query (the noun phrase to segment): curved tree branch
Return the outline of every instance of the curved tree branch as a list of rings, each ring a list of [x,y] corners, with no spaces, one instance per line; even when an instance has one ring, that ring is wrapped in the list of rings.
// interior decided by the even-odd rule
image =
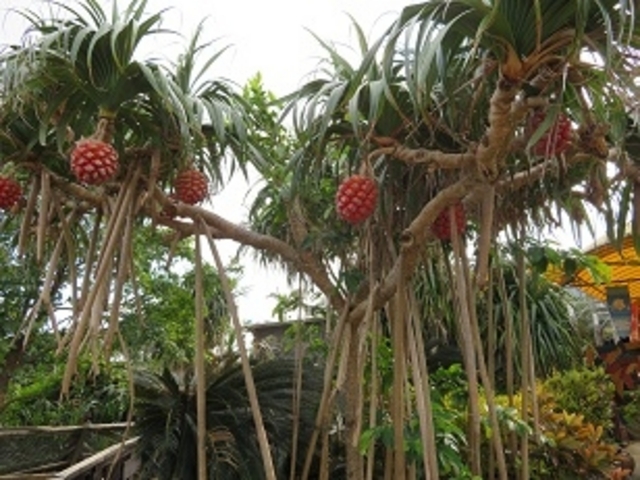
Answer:
[[[161,206],[175,208],[176,215],[191,218],[195,225],[199,218],[215,233],[216,238],[230,239],[254,248],[268,251],[277,255],[284,261],[292,263],[310,278],[329,300],[334,308],[343,308],[345,301],[333,284],[326,271],[315,259],[311,258],[303,252],[274,237],[258,233],[234,223],[202,207],[189,205],[181,202],[173,203],[157,186],[154,195]]]

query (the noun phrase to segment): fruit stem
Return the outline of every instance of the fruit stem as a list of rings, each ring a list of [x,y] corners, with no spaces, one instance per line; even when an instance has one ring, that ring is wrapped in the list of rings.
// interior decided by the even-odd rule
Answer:
[[[364,176],[372,178],[375,178],[372,165],[371,164],[370,159],[370,155],[367,155],[362,161],[358,171],[358,174]]]
[[[92,137],[100,141],[107,143],[112,143],[113,137],[115,130],[115,115],[101,115],[105,112],[101,111],[98,123],[95,131]]]

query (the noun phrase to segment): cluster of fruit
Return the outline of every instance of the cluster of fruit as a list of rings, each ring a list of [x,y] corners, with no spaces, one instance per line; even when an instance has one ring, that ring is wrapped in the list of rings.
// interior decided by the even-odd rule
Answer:
[[[555,121],[542,135],[532,147],[533,154],[538,156],[551,157],[559,155],[567,150],[570,145],[572,134],[572,128],[570,119],[565,115],[560,113]],[[547,115],[544,110],[536,110],[529,119],[528,128],[528,132],[532,135],[544,122]]]
[[[339,187],[336,196],[336,206],[339,217],[351,224],[357,224],[362,222],[369,218],[374,212],[378,195],[378,186],[374,179],[364,175],[352,175],[342,182]]]
[[[453,213],[455,230],[458,235],[462,235],[466,228],[466,216],[463,204],[459,202],[452,206],[448,207],[441,211],[432,225],[432,232],[439,240],[450,240],[452,237],[451,220],[450,215]]]
[[[79,182],[89,185],[100,185],[113,178],[119,170],[119,159],[118,152],[111,144],[92,138],[86,138],[77,142],[71,153],[70,160],[71,171]],[[208,193],[208,178],[201,172],[193,168],[189,168],[177,174],[173,187],[175,192],[172,196],[175,200],[194,205],[203,201]],[[14,207],[19,201],[22,195],[22,190],[20,184],[10,176],[0,176],[0,209],[8,210]]]
[[[9,210],[15,206],[19,201],[22,195],[22,190],[20,184],[10,177],[0,175],[0,209]]]

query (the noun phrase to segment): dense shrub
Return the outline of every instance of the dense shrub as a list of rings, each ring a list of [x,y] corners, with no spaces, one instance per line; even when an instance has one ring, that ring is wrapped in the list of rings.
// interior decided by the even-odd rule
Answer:
[[[610,377],[601,367],[595,368],[584,367],[561,372],[557,372],[544,382],[543,387],[544,392],[552,397],[553,401],[557,408],[567,412],[582,415],[585,421],[602,427],[606,434],[610,434],[613,426],[613,406],[615,387]]]
[[[52,371],[38,370],[23,376],[11,384],[5,404],[0,409],[0,425],[6,427],[45,425],[54,426],[83,424],[88,421],[95,423],[109,423],[121,421],[126,418],[129,402],[126,374],[123,368],[113,367],[96,375],[91,375],[89,363],[81,363],[80,372],[73,384],[68,397],[60,398],[62,378],[62,368],[56,368]]]

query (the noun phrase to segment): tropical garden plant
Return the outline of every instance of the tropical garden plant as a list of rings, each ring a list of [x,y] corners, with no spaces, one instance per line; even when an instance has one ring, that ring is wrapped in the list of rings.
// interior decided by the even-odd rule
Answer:
[[[193,372],[186,370],[171,372],[167,370],[159,374],[143,370],[135,374],[136,398],[136,431],[141,437],[140,453],[143,464],[142,478],[185,479],[197,478],[197,409]],[[264,478],[264,471],[242,370],[233,354],[218,357],[210,369],[206,391],[208,436],[207,435],[208,478],[231,479]],[[289,478],[290,472],[296,470],[293,442],[305,445],[314,428],[315,412],[322,389],[321,368],[312,364],[305,364],[300,382],[296,382],[298,367],[294,356],[282,357],[256,363],[253,370],[261,407],[264,413],[264,424],[272,446],[276,471],[279,478]]]
[[[256,250],[264,262],[277,263],[327,297],[330,336],[321,396],[298,475],[307,479],[320,450],[319,478],[327,478],[333,428],[339,424],[348,479],[372,478],[376,449],[363,456],[360,446],[361,432],[378,428],[376,412],[383,404],[388,414],[393,446],[382,460],[386,478],[403,479],[417,475],[404,446],[405,425],[415,425],[425,478],[440,478],[425,338],[430,287],[423,272],[445,272],[449,284],[439,308],[455,329],[468,384],[467,461],[471,476],[509,479],[502,434],[491,435],[492,466],[482,465],[482,394],[491,431],[502,430],[494,396],[495,365],[490,363],[491,335],[483,342],[482,326],[497,332],[494,299],[502,299],[504,328],[504,345],[511,345],[518,320],[520,349],[505,356],[505,370],[518,363],[521,375],[506,380],[510,398],[521,388],[521,420],[538,422],[534,356],[536,313],[527,290],[532,270],[524,248],[515,249],[509,291],[500,267],[500,243],[505,236],[522,246],[535,230],[567,220],[574,225],[590,224],[587,214],[592,206],[604,214],[611,237],[619,237],[629,219],[640,215],[637,157],[632,145],[636,127],[638,24],[632,2],[607,0],[507,2],[470,0],[433,0],[406,7],[381,35],[370,43],[354,21],[360,59],[348,60],[339,49],[319,38],[328,56],[312,80],[274,106],[255,82],[244,92],[196,67],[198,55],[205,51],[198,32],[178,61],[170,65],[136,57],[136,46],[159,33],[162,14],[145,15],[146,1],[139,0],[109,17],[97,3],[57,4],[62,13],[52,18],[25,11],[33,26],[26,41],[5,50],[1,57],[0,149],[3,177],[19,181],[25,200],[15,203],[15,186],[5,181],[3,188],[12,221],[20,224],[16,251],[43,267],[39,299],[27,315],[27,326],[50,307],[56,273],[62,271],[70,288],[73,313],[67,333],[60,337],[60,350],[68,353],[62,391],[68,392],[79,356],[86,350],[97,363],[113,341],[122,343],[119,300],[138,273],[131,254],[135,232],[142,226],[168,226],[180,239],[194,235],[195,411],[198,478],[207,478],[207,391],[203,243],[212,253],[237,345],[265,478],[275,479],[281,463],[269,446],[269,436],[227,277],[217,252],[216,241],[224,237]],[[211,191],[196,170],[207,175],[210,183],[224,184],[223,165],[227,159],[235,173],[252,166],[264,180],[246,225],[223,217],[204,202]],[[519,478],[530,478],[529,433],[517,438]],[[382,369],[375,348],[386,337],[392,360]],[[294,129],[290,135],[278,120],[278,104]],[[221,51],[202,61],[211,68]],[[246,96],[261,100],[252,107]],[[562,265],[571,274],[572,263]]]

